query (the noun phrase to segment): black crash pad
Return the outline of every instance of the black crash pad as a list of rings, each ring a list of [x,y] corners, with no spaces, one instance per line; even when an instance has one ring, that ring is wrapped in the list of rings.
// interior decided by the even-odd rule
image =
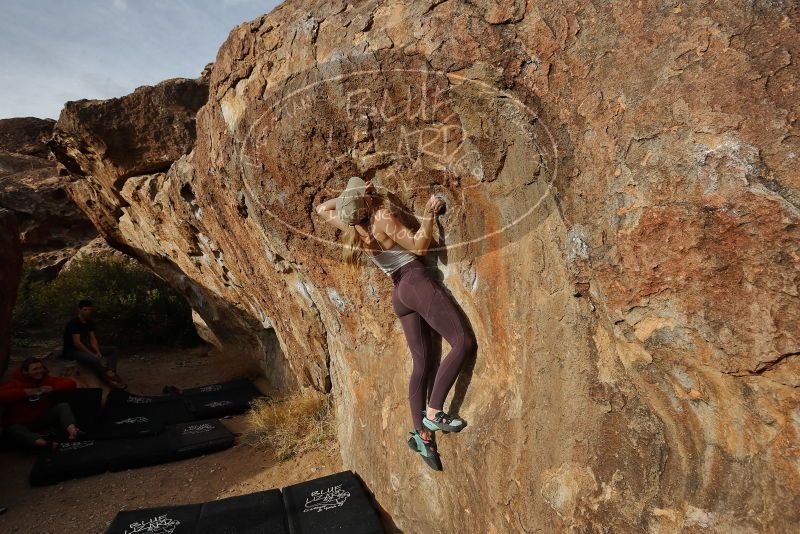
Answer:
[[[194,419],[206,419],[223,417],[229,415],[237,415],[243,413],[249,409],[251,400],[262,395],[260,391],[248,380],[234,380],[234,381],[184,390],[183,394],[187,406]]]
[[[29,479],[30,483],[35,486],[53,484],[73,478],[89,476],[106,472],[112,460],[118,455],[118,448],[113,441],[102,441],[89,440],[85,441],[62,443],[57,451],[50,455],[40,458],[33,467]]]
[[[163,424],[172,424],[190,421],[192,418],[181,396],[171,395],[147,396],[133,395],[123,390],[113,389],[107,397],[104,413],[104,421],[118,421],[132,418],[145,417],[154,422],[159,422]]]
[[[143,437],[120,439],[96,440],[62,444],[58,451],[37,461],[30,474],[30,483],[35,486],[53,484],[66,480],[99,474],[109,470],[116,471],[154,465],[220,451],[232,447],[236,438],[218,419],[177,424],[169,426],[162,434]]]
[[[177,459],[187,458],[222,450],[232,447],[235,441],[235,437],[219,420],[211,419],[171,425],[163,435],[168,439],[173,457]]]
[[[89,435],[94,439],[121,439],[157,435],[161,433],[165,426],[161,418],[154,419],[149,416],[139,415],[141,416],[128,417],[116,420],[107,420],[96,430]]]
[[[40,458],[34,465],[29,478],[30,483],[35,486],[53,484],[66,480],[100,474],[109,470],[116,471],[165,463],[178,458],[169,439],[165,435],[136,438],[109,440],[94,440],[60,444],[59,449],[50,455]]]
[[[201,504],[154,508],[119,512],[105,532],[107,534],[193,534],[196,530],[197,523],[202,506]]]
[[[261,394],[249,379],[237,379],[226,382],[213,384],[192,388],[187,388],[182,390],[182,394],[187,397],[199,395],[205,395],[211,393],[216,393],[235,390],[248,390],[253,391],[256,396]]]
[[[199,504],[154,508],[119,512],[105,534],[143,534],[147,533],[198,534],[289,534],[280,490],[275,489]]]
[[[166,463],[176,459],[175,454],[169,439],[162,433],[161,435],[149,436],[127,439],[111,440],[117,447],[117,454],[110,459],[108,469],[112,471],[119,471],[144,467]]]
[[[370,534],[385,533],[378,515],[360,480],[349,470],[286,487],[282,491],[291,534],[323,534],[327,533]]]
[[[288,526],[280,490],[274,489],[205,503],[202,507],[195,534],[289,534]]]

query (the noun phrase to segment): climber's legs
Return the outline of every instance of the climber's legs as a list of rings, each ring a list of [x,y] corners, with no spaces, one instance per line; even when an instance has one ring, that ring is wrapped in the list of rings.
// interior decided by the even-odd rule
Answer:
[[[400,318],[413,358],[416,351],[420,355],[415,357],[415,370],[417,359],[423,360],[425,354],[429,354],[429,332],[419,325],[426,323],[451,344],[451,350],[442,361],[436,374],[430,398],[429,405],[434,411],[443,410],[444,400],[458,375],[467,355],[477,350],[477,343],[468,325],[452,299],[445,291],[430,275],[426,268],[416,266],[403,271],[396,282],[392,297],[394,310]],[[422,407],[412,405],[412,415],[415,425],[420,424]],[[420,400],[413,400],[419,406]],[[402,318],[411,315],[407,320]],[[426,333],[425,339],[420,338]],[[424,388],[422,394],[424,399]]]
[[[422,417],[421,413],[425,405],[431,357],[430,329],[418,312],[412,312],[399,316],[407,342],[411,352],[413,364],[412,371],[409,382],[408,395],[412,418],[415,427],[421,434],[425,429],[422,423]]]

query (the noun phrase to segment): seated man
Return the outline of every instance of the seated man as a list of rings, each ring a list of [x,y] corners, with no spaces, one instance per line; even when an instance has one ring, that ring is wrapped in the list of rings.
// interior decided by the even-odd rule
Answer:
[[[116,373],[117,357],[115,347],[99,345],[95,332],[94,324],[91,318],[93,311],[93,306],[90,300],[81,300],[78,304],[78,316],[69,321],[65,328],[63,336],[63,358],[74,360],[92,367],[97,372],[99,377],[114,387],[123,388],[127,387]]]
[[[51,393],[69,391],[77,388],[74,380],[64,377],[50,376],[46,367],[40,360],[31,357],[26,359],[18,370],[14,371],[10,380],[0,386],[0,404],[4,406],[3,426],[6,436],[26,446],[35,446],[54,449],[58,443],[44,439],[40,432],[59,426],[66,431],[69,440],[75,440],[79,433],[72,411],[67,403],[54,403]]]

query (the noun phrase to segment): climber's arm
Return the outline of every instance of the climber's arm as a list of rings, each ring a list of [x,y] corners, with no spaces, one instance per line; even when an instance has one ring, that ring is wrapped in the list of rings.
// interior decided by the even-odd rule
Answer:
[[[379,217],[379,227],[396,242],[417,256],[423,256],[426,254],[432,238],[433,223],[435,214],[441,208],[442,202],[433,195],[426,204],[422,217],[417,217],[420,221],[420,228],[414,233],[404,225],[397,217],[388,210],[381,210],[381,217]]]
[[[340,220],[336,215],[335,206],[336,202],[336,198],[332,198],[316,206],[315,211],[323,220],[325,222],[333,226],[342,230],[348,230],[349,225]]]

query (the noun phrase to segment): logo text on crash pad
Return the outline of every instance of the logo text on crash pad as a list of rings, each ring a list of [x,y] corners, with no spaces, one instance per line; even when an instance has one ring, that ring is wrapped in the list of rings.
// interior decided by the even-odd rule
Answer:
[[[306,498],[305,508],[302,512],[315,511],[320,512],[326,510],[342,506],[350,495],[348,491],[342,489],[340,484],[323,490],[318,490],[311,492],[310,496]]]

